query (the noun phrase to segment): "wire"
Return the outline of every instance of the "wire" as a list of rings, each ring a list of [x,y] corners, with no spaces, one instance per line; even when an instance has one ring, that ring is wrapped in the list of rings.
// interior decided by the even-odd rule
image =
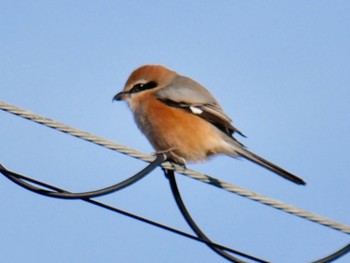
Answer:
[[[347,245],[339,250],[328,256],[325,256],[327,257],[311,262],[314,263],[329,263],[334,261],[344,255],[350,251],[350,244]]]
[[[268,262],[263,260],[242,252],[233,249],[211,241],[199,228],[195,223],[189,214],[182,200],[178,190],[173,171],[168,171],[167,175],[176,201],[187,222],[196,233],[198,237],[176,229],[145,218],[111,206],[101,202],[96,201],[92,199],[84,197],[78,198],[81,200],[109,210],[129,217],[148,224],[168,231],[206,244],[216,252],[232,262],[244,263],[242,261],[233,257],[223,251],[227,251],[246,258],[259,262]],[[25,176],[6,169],[3,165],[0,164],[0,172],[10,180],[27,189],[27,183],[21,180],[24,180],[57,192],[58,193],[75,195],[68,191],[34,179]],[[333,261],[348,253],[350,250],[350,243],[344,247],[328,256],[311,263],[328,263]],[[34,188],[30,190],[41,195],[43,189],[32,186]],[[156,163],[164,157],[158,157],[160,158],[153,162]],[[49,197],[54,197],[59,198],[59,196],[54,196],[46,195]],[[61,199],[67,199],[62,195]],[[141,170],[145,172],[145,169]]]
[[[162,167],[169,170],[173,170],[181,174],[186,175],[192,178],[209,184],[225,190],[269,206],[274,208],[302,218],[347,234],[350,234],[350,226],[330,219],[325,217],[277,200],[220,180],[193,170],[171,163],[165,162]],[[74,136],[96,144],[107,148],[151,163],[156,157],[142,153],[129,147],[108,140],[92,134],[69,126],[64,124],[23,109],[0,100],[0,109],[21,117]]]
[[[139,172],[133,176],[123,181],[112,186],[97,190],[93,191],[78,193],[72,193],[65,191],[61,192],[58,188],[51,191],[36,187],[34,185],[24,182],[26,181],[42,186],[49,189],[52,189],[52,186],[48,185],[36,180],[19,174],[8,170],[2,165],[0,163],[0,170],[7,178],[15,183],[20,186],[28,190],[45,196],[58,198],[65,199],[75,199],[92,198],[97,197],[115,192],[129,186],[142,178],[148,174],[156,168],[163,162],[166,160],[166,156],[163,154],[158,154],[156,159],[143,169]]]
[[[198,237],[176,229],[159,223],[151,220],[131,213],[98,201],[85,197],[79,197],[78,199],[95,205],[103,208],[129,217],[148,224],[191,239],[200,242],[204,243],[210,246],[218,249],[227,251],[252,259],[256,259],[256,261],[268,263],[268,262],[260,260],[250,255],[244,253],[211,241],[207,238]],[[73,195],[75,194],[63,189],[28,177],[14,172],[7,169],[0,163],[0,173],[4,174],[8,179],[25,188],[38,194],[42,194],[43,189],[32,186],[28,187],[28,183],[21,181],[24,180],[57,192],[60,194],[53,196],[44,194],[45,196],[59,198],[63,199],[67,199],[63,194],[68,194]],[[159,157],[158,161],[154,161],[154,163],[158,162],[164,157]]]
[[[169,180],[170,186],[175,200],[181,212],[185,219],[192,229],[197,235],[197,236],[206,241],[211,242],[210,240],[202,231],[197,225],[190,215],[182,199],[178,188],[173,170],[168,170],[164,169],[165,174]],[[223,257],[227,259],[232,262],[239,263],[245,263],[245,261],[243,261],[229,254],[214,246],[212,246],[209,242],[208,246],[214,251]],[[236,254],[253,260],[257,262],[268,263],[268,262],[258,258],[252,256],[248,256],[245,254],[236,253]]]

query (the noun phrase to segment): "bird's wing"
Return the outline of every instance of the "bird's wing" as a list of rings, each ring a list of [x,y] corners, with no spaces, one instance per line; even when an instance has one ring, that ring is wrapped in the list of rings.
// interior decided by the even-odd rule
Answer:
[[[182,108],[183,109],[202,118],[211,123],[227,135],[233,138],[232,133],[236,132],[243,136],[244,136],[241,132],[232,125],[232,121],[225,113],[215,98],[211,94],[211,93],[198,83],[192,79],[182,76],[177,76],[170,85],[159,90],[156,93],[157,98],[168,105],[174,107]]]

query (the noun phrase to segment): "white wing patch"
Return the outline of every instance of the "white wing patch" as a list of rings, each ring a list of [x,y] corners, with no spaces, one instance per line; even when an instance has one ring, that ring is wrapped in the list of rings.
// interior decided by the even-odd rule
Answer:
[[[193,114],[197,114],[198,115],[202,113],[203,113],[203,109],[202,111],[201,109],[194,106],[190,106],[190,110],[191,110]]]

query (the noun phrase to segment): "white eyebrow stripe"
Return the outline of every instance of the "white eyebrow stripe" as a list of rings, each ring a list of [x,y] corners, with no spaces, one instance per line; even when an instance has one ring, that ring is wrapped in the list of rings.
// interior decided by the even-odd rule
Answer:
[[[202,113],[203,113],[203,109],[202,111],[201,109],[194,106],[191,106],[189,107],[192,112],[193,113],[198,115]]]

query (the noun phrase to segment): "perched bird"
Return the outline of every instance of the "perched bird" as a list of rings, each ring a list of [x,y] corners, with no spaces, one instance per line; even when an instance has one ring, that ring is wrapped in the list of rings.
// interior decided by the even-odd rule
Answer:
[[[132,111],[136,122],[139,128],[145,135],[157,152],[162,152],[166,154],[168,159],[183,166],[187,162],[196,162],[203,161],[216,154],[225,154],[232,157],[241,156],[297,184],[306,184],[302,179],[288,172],[280,167],[248,150],[233,137],[234,133],[244,136],[238,129],[233,126],[231,119],[227,116],[218,102],[208,90],[192,79],[181,75],[161,65],[145,65],[133,71],[126,83],[123,90],[114,96],[113,100],[125,100]]]

